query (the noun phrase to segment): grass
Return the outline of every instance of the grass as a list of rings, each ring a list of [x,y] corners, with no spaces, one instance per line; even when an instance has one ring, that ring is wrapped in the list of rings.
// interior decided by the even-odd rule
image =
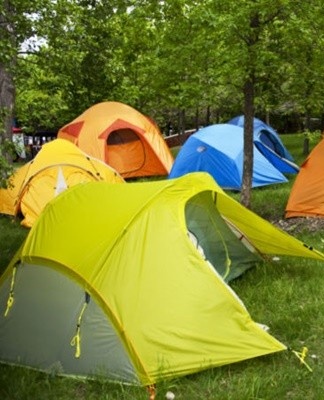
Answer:
[[[8,216],[0,215],[0,273],[2,273],[5,267],[6,267],[16,251],[17,251],[20,245],[28,234],[28,229],[22,227],[17,219]]]
[[[171,381],[160,383],[157,387],[157,400],[165,398],[165,393],[169,390],[176,394],[176,399],[195,400],[201,399],[214,400],[318,400],[324,398],[324,384],[322,377],[324,362],[324,299],[322,294],[324,285],[324,264],[314,260],[288,257],[283,257],[279,261],[265,262],[248,271],[231,285],[248,309],[253,320],[270,326],[273,335],[293,350],[299,351],[306,345],[308,349],[307,363],[312,369],[311,373],[290,350],[213,369]],[[23,368],[0,365],[0,400],[36,400],[40,399],[71,400],[122,400],[149,399],[145,388],[132,387],[109,383],[103,379],[84,381],[49,375]],[[283,218],[285,205],[295,178],[291,176],[288,183],[252,191],[252,210],[270,221]],[[3,216],[0,219],[0,271],[2,272],[28,233],[15,219]],[[299,165],[303,160],[303,135],[284,135],[282,139]],[[309,232],[305,230],[293,234],[297,237],[318,249],[324,251],[324,245],[321,238],[322,232]]]

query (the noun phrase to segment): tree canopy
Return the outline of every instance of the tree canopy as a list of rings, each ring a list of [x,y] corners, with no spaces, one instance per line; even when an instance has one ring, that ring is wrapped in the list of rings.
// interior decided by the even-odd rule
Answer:
[[[0,7],[1,51],[4,56],[0,64],[0,101],[2,126],[0,144],[10,137],[12,116],[16,116],[24,127],[31,132],[40,127],[57,129],[95,103],[106,100],[122,101],[153,117],[163,129],[169,120],[179,131],[229,119],[242,111],[245,115],[246,184],[249,188],[253,156],[252,149],[252,119],[255,114],[267,118],[271,115],[295,112],[305,117],[305,128],[311,116],[322,117],[324,87],[321,78],[324,66],[322,52],[324,36],[322,8],[324,0],[312,0],[305,2],[298,0],[250,0],[234,1],[209,0],[202,2],[195,0],[87,0],[5,0]],[[248,197],[242,202],[249,203]]]

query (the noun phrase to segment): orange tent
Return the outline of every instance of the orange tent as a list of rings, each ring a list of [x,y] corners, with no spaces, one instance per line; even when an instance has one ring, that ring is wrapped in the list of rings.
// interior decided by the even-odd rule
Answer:
[[[319,217],[324,217],[324,188],[323,181],[324,159],[324,139],[317,144],[303,163],[297,176],[293,186],[286,206],[285,218],[304,216]]]
[[[86,153],[105,162],[116,170],[125,178],[149,176],[168,175],[173,163],[173,157],[157,125],[146,116],[128,105],[117,102],[103,102],[92,106],[71,122],[60,129],[57,137],[66,139],[74,143]]]

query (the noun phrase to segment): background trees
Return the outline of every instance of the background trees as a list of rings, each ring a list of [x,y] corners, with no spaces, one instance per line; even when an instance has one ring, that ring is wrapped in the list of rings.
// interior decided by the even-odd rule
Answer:
[[[0,52],[1,56],[0,65],[0,186],[5,182],[7,174],[11,169],[11,163],[13,154],[11,145],[12,121],[15,114],[16,90],[16,77],[19,69],[18,64],[19,53],[22,52],[22,44],[29,38],[34,38],[37,33],[37,25],[42,21],[42,10],[51,6],[51,0],[37,0],[30,2],[27,0],[3,0],[0,5]],[[32,39],[26,49],[27,52],[33,49],[33,42]]]
[[[162,130],[170,122],[178,131],[227,120],[240,113],[245,113],[245,188],[242,193],[242,202],[248,205],[252,160],[252,119],[255,114],[270,123],[284,113],[303,116],[303,129],[309,128],[311,117],[322,115],[324,86],[321,79],[323,67],[323,18],[321,10],[324,5],[324,0],[299,1],[293,0],[242,0],[239,4],[234,0],[223,1],[171,0],[158,1],[148,0],[38,0],[31,3],[26,0],[5,0],[2,5],[0,24],[2,32],[1,49],[5,56],[0,66],[0,104],[2,112],[6,111],[6,116],[2,115],[1,141],[10,137],[11,118],[14,113],[23,125],[32,132],[38,128],[57,129],[96,102],[107,100],[115,100],[127,103],[155,118]],[[27,47],[27,54],[21,54],[21,44],[36,33],[44,39],[43,43]]]

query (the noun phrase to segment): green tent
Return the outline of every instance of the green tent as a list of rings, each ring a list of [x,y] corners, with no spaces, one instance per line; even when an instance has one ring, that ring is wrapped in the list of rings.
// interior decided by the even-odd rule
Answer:
[[[242,206],[223,192],[207,173],[193,173],[177,179],[116,185],[103,182],[94,182],[74,186],[51,201],[32,228],[24,243],[0,279],[0,361],[64,375],[89,377],[100,375],[116,381],[148,385],[167,379],[284,350],[285,346],[252,320],[244,305],[224,280],[233,278],[250,266],[263,254],[286,254],[323,259],[322,254],[308,248],[296,239],[277,229]]]

